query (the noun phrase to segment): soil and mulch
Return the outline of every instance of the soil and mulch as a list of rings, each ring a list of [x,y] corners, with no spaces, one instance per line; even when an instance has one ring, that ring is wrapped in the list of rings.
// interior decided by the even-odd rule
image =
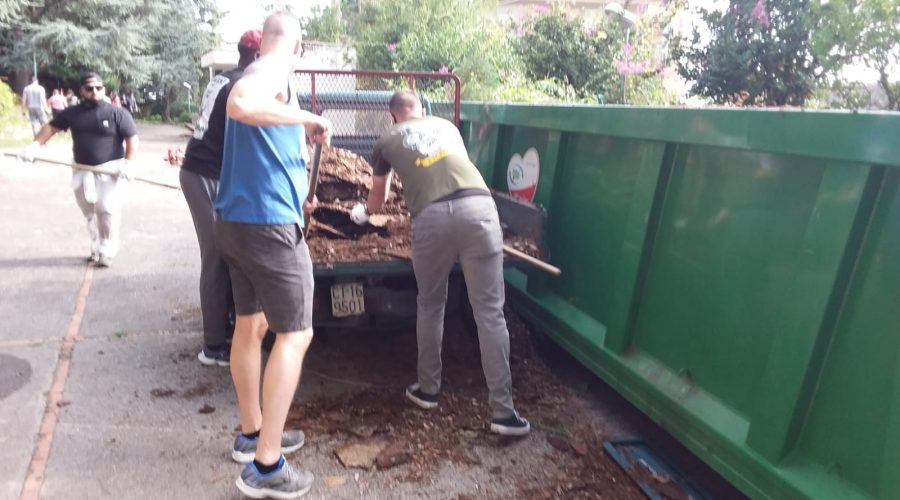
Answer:
[[[448,320],[443,344],[443,385],[439,408],[431,411],[420,410],[400,396],[415,371],[415,341],[407,337],[381,339],[376,342],[340,349],[354,373],[341,372],[341,376],[357,377],[356,387],[344,395],[312,399],[292,407],[287,426],[303,428],[308,437],[329,443],[338,462],[345,468],[358,467],[380,474],[396,473],[395,480],[428,486],[446,465],[467,468],[485,468],[492,477],[502,478],[502,489],[484,489],[477,498],[580,499],[645,499],[641,491],[603,450],[603,440],[610,438],[609,423],[598,417],[593,404],[559,378],[544,361],[534,340],[537,335],[510,310],[506,310],[511,339],[511,361],[516,407],[532,423],[532,434],[523,438],[502,437],[489,432],[486,391],[476,334],[466,331],[462,321]],[[508,460],[507,464],[483,463],[481,457],[494,453]],[[461,493],[457,499],[475,498]]]
[[[318,184],[316,191],[318,202],[310,221],[307,241],[313,262],[318,265],[399,260],[410,260],[411,232],[411,218],[403,199],[403,186],[398,176],[393,176],[387,201],[378,215],[373,215],[365,226],[359,226],[350,221],[350,211],[355,204],[366,200],[372,184],[372,167],[365,159],[348,150],[325,146],[321,154]],[[507,244],[532,256],[540,257],[539,247],[536,243],[520,236],[509,233],[503,237]]]

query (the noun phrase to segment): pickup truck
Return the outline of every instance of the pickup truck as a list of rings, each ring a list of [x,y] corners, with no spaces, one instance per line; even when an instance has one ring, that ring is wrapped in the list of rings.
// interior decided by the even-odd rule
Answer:
[[[426,113],[441,116],[459,124],[459,82],[455,76],[437,73],[403,73],[324,71],[302,71],[297,73],[300,81],[298,97],[303,108],[331,119],[334,124],[332,147],[347,150],[371,163],[374,143],[392,124],[387,105],[395,90],[374,90],[350,88],[361,87],[418,88]],[[376,329],[389,329],[416,324],[416,285],[410,260],[400,257],[390,260],[369,260],[365,251],[352,260],[336,262],[319,260],[313,255],[316,290],[314,298],[314,323],[316,327],[343,328],[364,327]],[[498,193],[495,198],[501,211],[501,221],[507,216],[515,221],[516,226],[528,225],[529,229],[520,229],[516,232],[541,242],[545,214],[536,207],[531,207]],[[474,329],[461,272],[458,267],[450,274],[447,310],[450,314],[460,309],[467,325]],[[365,187],[354,201],[363,201],[368,191]],[[314,245],[314,238],[323,236],[312,233],[309,244]],[[427,88],[437,93],[438,97],[432,98]],[[318,193],[320,203],[324,201],[321,189]]]

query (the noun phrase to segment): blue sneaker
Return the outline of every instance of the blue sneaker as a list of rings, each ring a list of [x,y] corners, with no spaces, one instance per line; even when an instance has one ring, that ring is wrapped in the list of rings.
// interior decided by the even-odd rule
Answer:
[[[288,464],[282,455],[279,460],[278,469],[266,474],[261,474],[252,461],[246,465],[236,481],[237,488],[246,496],[259,499],[263,498],[290,499],[299,498],[308,493],[314,482],[314,475],[307,471],[298,471]]]
[[[232,456],[233,460],[239,463],[250,463],[254,458],[258,442],[258,438],[248,438],[239,432],[236,435],[233,445]],[[298,450],[305,444],[305,435],[301,430],[294,431],[284,431],[282,435],[281,446],[281,453],[288,454]]]

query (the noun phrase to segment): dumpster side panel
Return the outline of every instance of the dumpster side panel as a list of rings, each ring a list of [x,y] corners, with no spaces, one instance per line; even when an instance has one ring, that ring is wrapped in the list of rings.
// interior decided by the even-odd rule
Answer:
[[[879,198],[833,342],[828,351],[823,371],[800,442],[802,453],[820,460],[830,469],[864,487],[867,493],[880,498],[900,498],[900,462],[897,457],[900,449],[900,414],[897,409],[900,398],[900,382],[897,361],[900,350],[900,206],[900,171],[893,171],[888,176]]]
[[[686,376],[744,415],[756,404],[756,386],[764,370],[779,312],[791,300],[790,292],[805,233],[824,170],[820,161],[795,157],[697,146],[682,148],[676,162],[644,288],[634,340],[637,347]]]
[[[561,296],[567,297],[571,304],[595,320],[607,324],[611,318],[610,308],[613,304],[617,272],[616,263],[620,260],[627,227],[630,208],[639,186],[639,175],[642,169],[651,170],[654,176],[659,171],[665,145],[604,137],[579,133],[570,139],[565,161],[570,168],[561,169],[556,177],[557,191],[550,204],[554,209],[548,216],[549,252],[557,266],[577,268],[577,272],[567,273],[549,284],[550,289]]]
[[[506,174],[510,161],[533,146],[542,159],[535,201],[547,208],[550,261],[564,270],[558,278],[534,270],[516,269],[506,271],[510,302],[527,318],[729,480],[753,498],[900,498],[900,335],[900,187],[900,116],[888,114],[463,104],[467,146],[494,189],[507,191]]]

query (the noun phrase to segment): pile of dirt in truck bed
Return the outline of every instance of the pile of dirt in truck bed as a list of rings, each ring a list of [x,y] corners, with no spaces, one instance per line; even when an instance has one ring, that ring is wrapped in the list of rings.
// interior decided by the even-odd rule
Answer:
[[[532,425],[531,435],[521,438],[501,437],[488,431],[489,412],[477,338],[457,321],[448,321],[443,344],[443,385],[437,410],[421,410],[402,398],[403,389],[415,375],[416,348],[414,339],[400,336],[355,339],[352,347],[334,348],[351,368],[333,374],[358,387],[340,396],[320,397],[292,406],[287,427],[302,428],[320,452],[332,453],[337,464],[343,463],[340,455],[349,448],[382,447],[368,470],[368,482],[383,476],[385,481],[420,484],[423,496],[442,496],[444,492],[431,491],[443,470],[460,470],[460,477],[471,478],[474,474],[465,471],[481,470],[494,480],[484,480],[479,498],[542,499],[568,498],[637,500],[645,497],[629,478],[603,450],[603,442],[612,432],[586,399],[562,380],[542,359],[530,328],[507,308],[507,318],[511,340],[511,364],[516,408]],[[322,356],[322,351],[313,351],[310,356]],[[476,498],[461,494],[460,499]],[[355,470],[344,464],[350,474]]]
[[[411,218],[402,197],[403,188],[398,176],[394,175],[388,199],[380,213],[371,216],[370,223],[361,227],[350,221],[350,211],[355,204],[366,201],[372,182],[372,167],[365,159],[345,149],[329,147],[323,147],[320,161],[318,185],[316,191],[318,203],[310,222],[308,242],[313,262],[318,265],[330,265],[338,263],[406,260],[410,259],[411,233]],[[532,256],[540,257],[539,247],[535,242],[513,234],[509,234],[504,236],[507,244]]]

